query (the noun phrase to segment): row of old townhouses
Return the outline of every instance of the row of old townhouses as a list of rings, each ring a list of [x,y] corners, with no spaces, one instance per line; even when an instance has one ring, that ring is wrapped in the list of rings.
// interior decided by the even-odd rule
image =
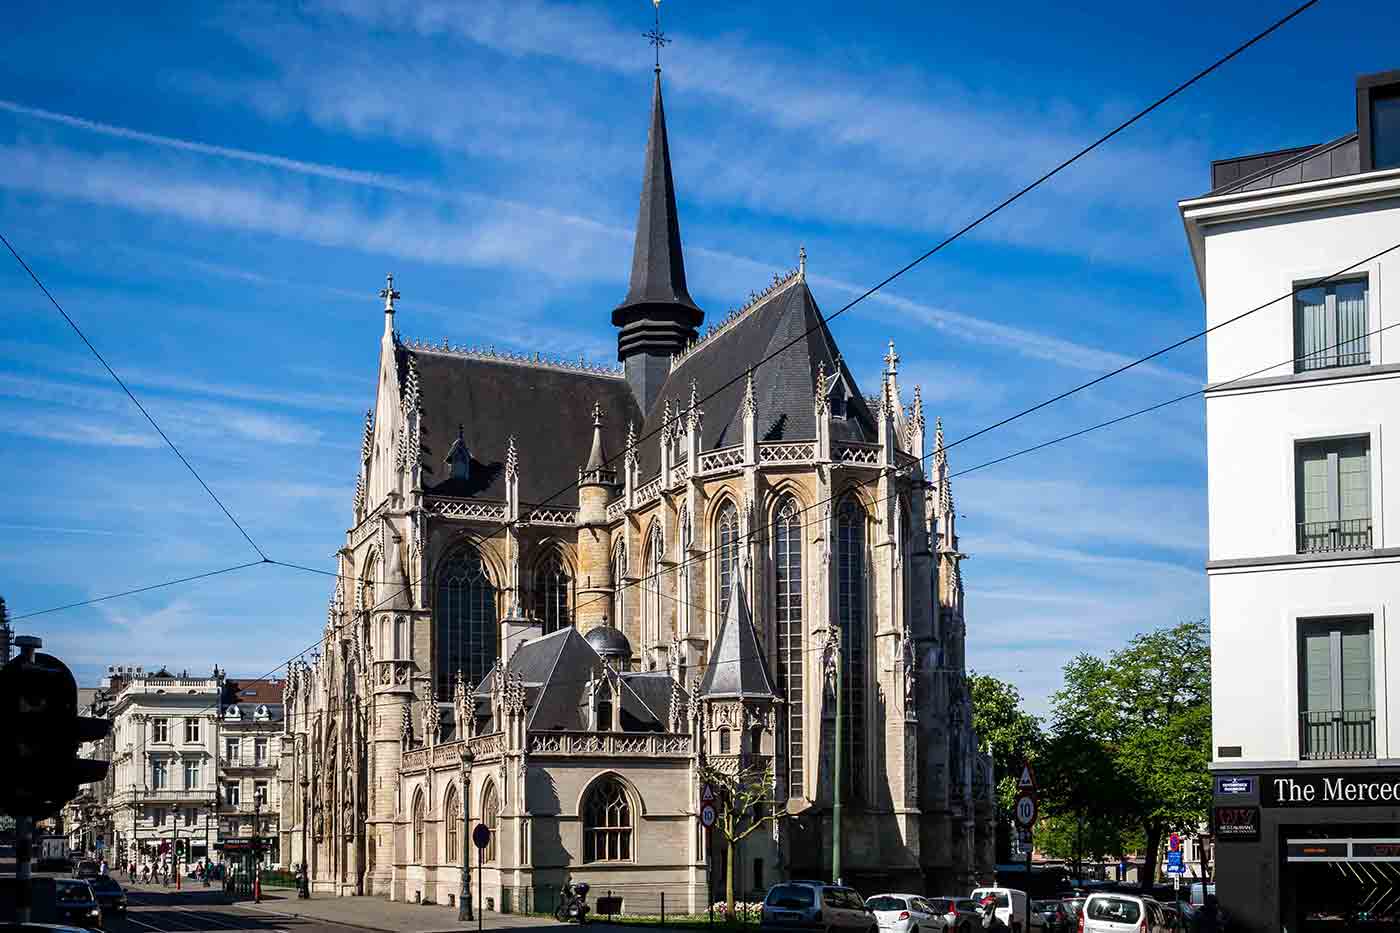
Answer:
[[[81,795],[64,807],[63,824],[73,850],[102,855],[112,866],[168,864],[174,851],[184,869],[207,860],[247,862],[258,850],[265,865],[282,862],[278,828],[281,786],[278,777],[283,732],[281,680],[234,680],[215,667],[209,676],[133,667],[110,667],[100,687],[83,689],[84,714],[112,719],[111,733],[81,750],[83,756],[112,762],[104,781],[83,787]]]
[[[292,665],[286,684],[280,827],[290,862],[307,862],[315,891],[451,903],[460,895],[468,829],[487,827],[479,895],[488,908],[511,910],[542,902],[568,877],[621,895],[624,910],[701,909],[723,883],[717,851],[700,826],[699,770],[771,763],[777,821],[745,841],[736,865],[738,891],[756,892],[777,879],[831,875],[834,776],[841,769],[844,878],[912,890],[963,890],[992,873],[992,773],[972,731],[964,666],[965,625],[953,502],[939,428],[927,469],[928,431],[918,388],[907,405],[892,344],[872,398],[865,397],[824,324],[802,262],[702,334],[704,316],[687,291],[659,75],[655,83],[629,295],[612,313],[622,366],[616,369],[405,339],[396,329],[398,291],[387,283],[374,408],[367,413],[351,519],[319,650]],[[835,748],[835,666],[842,672],[843,742]]]

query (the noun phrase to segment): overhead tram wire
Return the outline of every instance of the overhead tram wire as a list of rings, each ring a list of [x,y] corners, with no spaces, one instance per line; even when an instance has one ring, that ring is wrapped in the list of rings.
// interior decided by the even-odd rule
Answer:
[[[1156,410],[1203,393],[1208,389],[1220,388],[1240,380],[1295,362],[1297,357],[1208,387],[1204,387],[1107,421],[995,459],[951,474],[950,479],[1011,459]],[[366,582],[363,577],[352,576],[299,564],[267,558],[261,561],[256,561],[195,576],[166,582],[80,602],[34,611],[14,618],[19,619],[77,607],[202,578],[263,563],[354,582]],[[1370,256],[1352,263],[1327,276],[1310,280],[1301,287],[1310,287],[1323,284],[1342,277],[1358,267],[1400,249],[1400,243],[1396,243]],[[1173,344],[1172,348],[1199,337],[1287,298],[1291,298],[1297,289],[1292,290]],[[984,433],[994,427],[1015,419],[1018,415],[1004,419],[992,426],[985,428],[945,445],[944,451]],[[695,554],[666,571],[678,570],[714,553],[719,548],[712,548]],[[766,531],[769,526],[761,526],[736,539],[736,543]],[[832,501],[829,497],[798,510],[799,514]],[[917,462],[921,464],[933,456],[937,451],[931,451],[919,458]],[[1394,325],[1389,325],[1361,336],[1379,333]],[[641,582],[649,577],[636,578],[633,582]],[[1333,349],[1341,344],[1337,344],[1324,349]],[[381,584],[391,581],[372,581]],[[873,504],[887,501],[887,497]],[[1165,349],[1153,355],[1160,355]],[[496,530],[504,530],[504,525]]]
[[[697,400],[696,404],[702,404],[738,382],[785,351],[899,278],[1019,200],[1167,103],[1288,23],[1316,4],[1320,0],[1306,0],[1287,14],[1149,104],[954,232],[814,325],[761,358],[747,370],[738,374]],[[1140,360],[1038,405],[1034,410],[1057,401],[1131,368],[1144,360]],[[632,445],[605,462],[612,465],[669,425],[663,425],[637,438]],[[537,508],[548,504],[578,485],[575,480],[532,506]],[[1007,423],[1021,415],[1016,415],[1001,423]],[[998,425],[992,425],[983,432],[995,429]],[[1165,349],[1145,359],[1160,355]],[[510,527],[508,520],[502,527]]]
[[[11,622],[74,608],[84,607],[109,600],[138,594],[180,584],[209,578],[264,564],[265,560],[257,560],[150,585],[67,604],[10,616]]]
[[[0,240],[69,326],[156,431],[167,445],[258,555],[266,563],[268,557],[157,422],[128,386],[89,339],[6,237],[0,232]]]

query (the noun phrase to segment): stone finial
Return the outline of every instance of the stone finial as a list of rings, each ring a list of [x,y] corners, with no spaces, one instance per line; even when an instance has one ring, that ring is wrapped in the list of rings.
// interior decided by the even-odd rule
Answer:
[[[923,429],[926,423],[921,395],[921,387],[916,384],[913,394],[913,401],[911,413],[911,422],[920,429]],[[921,454],[923,452],[919,451],[915,453]]]
[[[603,414],[600,402],[596,401],[592,411],[592,423],[595,428],[601,426],[602,422],[602,414]]]
[[[805,245],[801,245],[799,249],[799,256],[798,275],[805,277],[807,255],[805,249]]]
[[[405,748],[411,747],[413,740],[413,730],[412,715],[410,705],[405,704],[402,710],[401,740]]]
[[[829,406],[826,369],[824,360],[819,361],[814,390],[814,397],[817,415],[825,414]]]
[[[672,432],[673,417],[670,399],[666,399],[663,407],[661,435],[662,442],[668,441],[671,438]]]
[[[892,376],[897,374],[898,366],[900,358],[896,351],[894,341],[891,339],[888,344],[888,351],[884,359],[886,366],[886,374]]]
[[[514,479],[518,474],[518,454],[515,435],[513,434],[508,437],[508,444],[505,465],[505,471],[507,479]]]
[[[841,636],[839,628],[832,624],[827,630],[825,639],[822,645],[823,665],[824,676],[829,690],[834,688],[837,671],[837,667],[841,662]]]
[[[627,434],[625,444],[625,461],[627,469],[630,470],[636,467],[638,460],[637,446],[635,426],[635,422],[629,421]]]
[[[362,443],[362,461],[368,462],[373,451],[374,431],[374,414],[373,409],[367,409],[365,417],[365,422]]]
[[[748,415],[752,416],[756,414],[756,400],[754,380],[754,371],[752,367],[746,373],[745,393],[743,401],[743,411]]]
[[[394,289],[393,282],[393,273],[386,274],[386,287],[379,292],[379,296],[385,300],[384,310],[388,314],[393,314],[395,311],[394,302],[401,297],[401,293]]]
[[[441,734],[441,708],[429,687],[424,698],[424,713],[423,740],[425,744],[436,745]]]

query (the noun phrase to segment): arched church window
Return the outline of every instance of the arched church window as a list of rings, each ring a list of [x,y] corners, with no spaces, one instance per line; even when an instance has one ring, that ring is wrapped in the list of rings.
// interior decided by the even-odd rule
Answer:
[[[573,582],[567,566],[558,551],[551,551],[535,568],[532,590],[534,595],[536,616],[543,622],[543,633],[548,634],[572,624],[571,612],[573,591]]]
[[[663,572],[664,540],[659,522],[654,522],[649,530],[644,558],[643,609],[643,650],[661,643],[665,608],[662,597],[663,587]]]
[[[861,797],[865,784],[866,734],[865,723],[866,711],[868,623],[866,558],[867,514],[855,497],[848,497],[839,504],[837,515],[837,602],[843,669],[843,711],[846,723],[843,733],[843,766],[848,779],[842,783],[854,799]]]
[[[424,863],[426,854],[425,847],[425,805],[421,791],[416,794],[412,812],[412,823],[414,846],[414,861],[420,865]]]
[[[718,730],[718,742],[719,754],[731,754],[731,731],[728,727],[723,727]]]
[[[490,833],[490,841],[482,853],[483,861],[494,864],[497,860],[497,836],[500,808],[499,796],[494,782],[488,782],[483,792],[482,807],[482,822]]]
[[[785,701],[784,734],[787,778],[789,797],[802,797],[804,774],[804,677],[802,531],[801,511],[795,499],[789,496],[780,504],[774,524],[773,557],[775,576],[774,597],[775,601],[774,616],[776,629],[778,674]]]
[[[480,555],[474,548],[466,547],[456,552],[443,562],[438,572],[435,619],[437,639],[435,676],[438,700],[452,701],[456,674],[460,670],[468,684],[477,685],[495,663],[498,651],[497,638],[498,624],[495,589],[487,575]]]
[[[444,809],[446,849],[445,858],[447,864],[461,864],[462,855],[460,829],[462,817],[460,797],[455,785],[449,788],[447,799]]]
[[[617,778],[605,777],[595,782],[588,792],[583,806],[585,846],[584,862],[617,861],[630,861],[632,857],[633,830],[631,805],[624,786]]]
[[[625,592],[624,579],[627,573],[627,558],[624,538],[618,537],[613,550],[611,566],[611,578],[613,589],[613,625],[620,631],[626,632],[625,617]]]
[[[726,615],[735,576],[738,570],[739,550],[738,515],[734,503],[730,500],[721,507],[716,517],[715,537],[718,545],[717,587],[719,616],[716,622],[716,628]]]

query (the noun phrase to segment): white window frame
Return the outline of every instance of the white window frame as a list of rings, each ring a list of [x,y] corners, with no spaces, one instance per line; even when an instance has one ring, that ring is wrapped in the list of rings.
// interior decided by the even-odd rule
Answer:
[[[269,782],[265,780],[255,780],[253,783],[253,800],[255,805],[266,808],[269,804]]]
[[[269,741],[266,737],[254,737],[254,763],[260,765],[264,765],[268,763],[270,746]]]
[[[198,789],[201,783],[202,775],[201,761],[195,760],[187,760],[183,762],[183,769],[184,789],[189,790]]]
[[[196,717],[187,717],[184,721],[184,744],[200,744],[200,720]]]
[[[224,789],[226,805],[234,807],[240,806],[241,802],[241,782],[237,781],[225,782]]]
[[[1288,505],[1278,511],[1279,520],[1276,532],[1284,545],[1275,552],[1279,554],[1296,554],[1298,512],[1297,493],[1298,446],[1305,444],[1365,436],[1369,438],[1370,498],[1373,548],[1386,540],[1381,480],[1384,471],[1382,426],[1377,422],[1350,422],[1339,424],[1335,423],[1313,429],[1302,426],[1284,438],[1280,458],[1283,468],[1280,472],[1280,500]],[[1329,609],[1313,614],[1322,616],[1338,614]]]
[[[161,717],[156,717],[151,720],[152,725],[151,734],[151,740],[152,744],[169,744],[169,723],[167,718]]]
[[[156,758],[151,760],[151,786],[153,790],[162,790],[168,788],[169,776],[168,762],[162,758]]]

